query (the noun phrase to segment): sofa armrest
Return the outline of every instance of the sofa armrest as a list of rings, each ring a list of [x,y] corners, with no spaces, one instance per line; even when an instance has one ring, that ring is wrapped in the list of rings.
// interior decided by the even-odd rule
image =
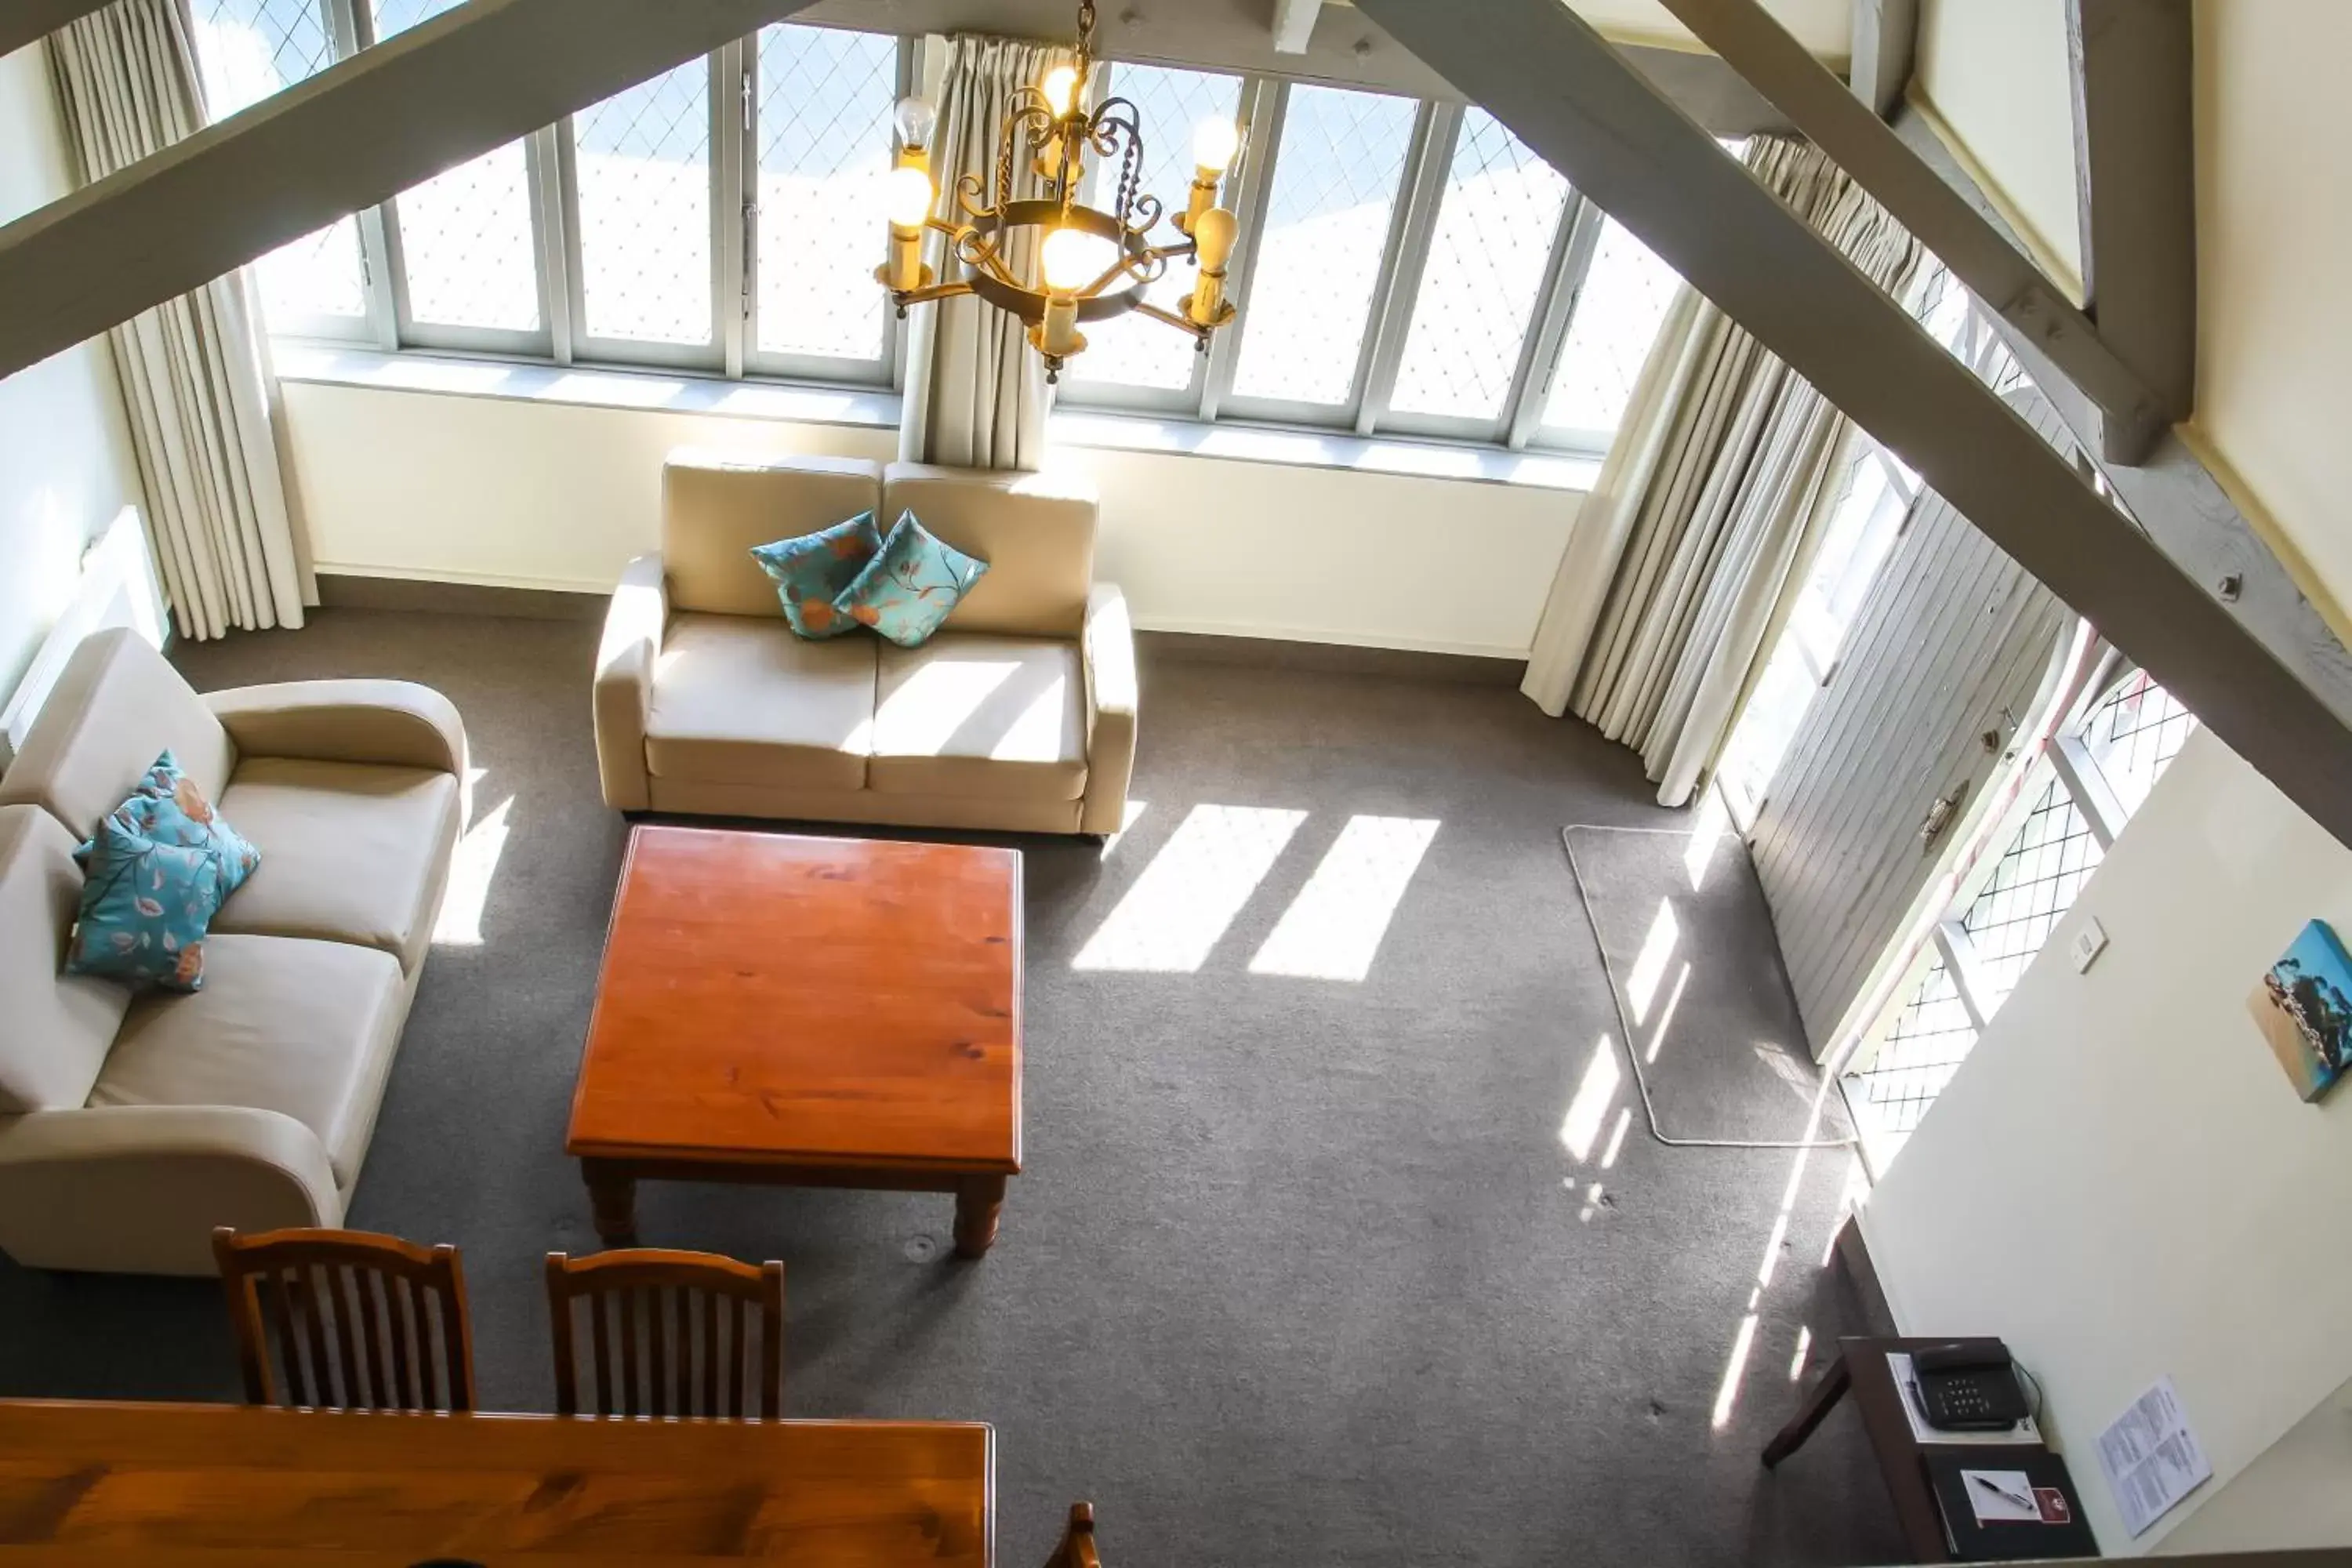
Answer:
[[[450,773],[464,780],[467,765],[467,746],[462,721],[454,705],[436,690],[411,682],[383,679],[324,679],[238,688],[210,693],[205,698],[242,755],[413,767]]]
[[[191,1275],[214,1273],[211,1230],[220,1224],[245,1230],[341,1226],[344,1206],[326,1151],[315,1134],[296,1120],[276,1111],[237,1107],[110,1106],[36,1112],[0,1120],[0,1248],[21,1264],[46,1268]]]
[[[654,675],[668,616],[667,595],[662,557],[651,554],[634,559],[624,572],[609,606],[597,658],[593,693],[594,735],[604,800],[609,806],[621,811],[646,810],[651,805],[644,728],[652,698]]]
[[[1087,781],[1081,816],[1080,831],[1108,836],[1122,828],[1135,752],[1139,692],[1133,634],[1125,595],[1116,585],[1097,583],[1090,589],[1081,644],[1087,702]]]

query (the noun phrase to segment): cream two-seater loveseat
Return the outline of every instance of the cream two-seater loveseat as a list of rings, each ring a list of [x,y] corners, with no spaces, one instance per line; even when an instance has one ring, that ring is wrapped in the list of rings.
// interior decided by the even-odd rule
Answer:
[[[1050,477],[816,458],[750,458],[680,451],[664,468],[661,552],[631,563],[608,611],[593,700],[604,799],[620,810],[1107,836],[1120,827],[1135,746],[1137,695],[1132,636],[1122,595],[1092,578],[1097,507],[1090,490]],[[796,637],[782,616],[774,586],[749,552],[756,545],[823,529],[871,509],[885,531],[907,510],[949,544],[989,563],[989,569],[929,642],[904,649],[864,629],[814,642]]]
[[[467,745],[455,708],[430,689],[394,680],[323,680],[195,694],[156,651],[127,631],[106,631],[82,642],[0,784],[0,1247],[18,1263],[51,1268],[210,1274],[212,1227],[339,1226],[371,1140],[392,1062],[429,944],[463,819]],[[134,994],[112,981],[62,973],[63,953],[84,880],[72,854],[166,747],[226,821],[261,850],[262,862],[212,921],[200,992]]]

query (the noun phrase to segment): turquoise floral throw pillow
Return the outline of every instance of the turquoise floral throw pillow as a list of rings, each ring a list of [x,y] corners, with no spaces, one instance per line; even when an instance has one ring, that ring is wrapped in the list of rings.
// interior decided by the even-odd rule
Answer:
[[[835,602],[835,610],[903,647],[919,647],[937,630],[988,568],[988,563],[954,549],[922,528],[910,510],[897,521],[878,552]]]
[[[814,533],[754,547],[750,552],[774,583],[788,623],[795,633],[807,639],[830,638],[855,629],[856,623],[838,613],[835,602],[880,551],[884,542],[871,510],[843,522]]]
[[[259,864],[260,852],[217,815],[194,782],[186,776],[168,749],[142,778],[132,794],[105,819],[128,834],[167,845],[201,849],[214,856],[220,868],[222,898],[235,891]],[[79,846],[74,857],[87,867],[95,847],[95,841]]]
[[[202,988],[205,934],[225,895],[221,857],[209,847],[162,843],[131,831],[110,816],[100,823],[88,858],[89,868],[67,962],[68,973],[105,976],[141,989],[152,987],[191,993]]]

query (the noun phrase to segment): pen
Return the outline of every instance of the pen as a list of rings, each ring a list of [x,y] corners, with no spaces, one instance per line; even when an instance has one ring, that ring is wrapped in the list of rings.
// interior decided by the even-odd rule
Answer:
[[[2021,1496],[1992,1481],[1980,1473],[1972,1471],[1968,1473],[1970,1480],[2019,1507],[2033,1509],[2037,1506],[2030,1497]]]

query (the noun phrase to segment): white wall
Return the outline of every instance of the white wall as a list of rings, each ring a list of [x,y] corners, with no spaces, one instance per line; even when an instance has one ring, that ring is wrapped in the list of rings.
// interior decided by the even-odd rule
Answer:
[[[1923,0],[1919,12],[1913,94],[1958,137],[1957,152],[2045,268],[2080,299],[2082,266],[2073,143],[2073,114],[2064,0]]]
[[[71,349],[0,382],[0,700],[15,687],[46,632],[78,583],[81,552],[127,504],[141,502],[141,491],[110,353],[101,341]],[[60,136],[43,51],[34,45],[0,58],[0,225],[61,195],[70,187],[70,163]]]
[[[2096,1434],[2160,1375],[2170,1374],[2217,1474],[2182,1509],[2201,1507],[2352,1375],[2352,1089],[2314,1106],[2300,1102],[2247,1012],[2246,997],[2307,919],[2324,917],[2352,936],[2352,856],[2213,737],[2200,731],[2174,762],[1863,1210],[1864,1234],[1903,1332],[2000,1334],[2046,1388],[2047,1413],[2107,1553],[2141,1552],[2185,1517],[2179,1509],[2136,1542],[2125,1534],[2095,1459]],[[2095,918],[2112,944],[2085,975],[2063,957],[2074,932]],[[2264,1544],[2218,1538],[2209,1547]]]
[[[1522,658],[1581,499],[1572,490],[1069,446],[1050,461],[1094,476],[1104,498],[1097,575],[1122,584],[1143,627]],[[894,458],[896,430],[289,381],[284,390],[298,479],[319,571],[604,591],[628,559],[657,546],[658,470],[665,452],[680,445]]]

